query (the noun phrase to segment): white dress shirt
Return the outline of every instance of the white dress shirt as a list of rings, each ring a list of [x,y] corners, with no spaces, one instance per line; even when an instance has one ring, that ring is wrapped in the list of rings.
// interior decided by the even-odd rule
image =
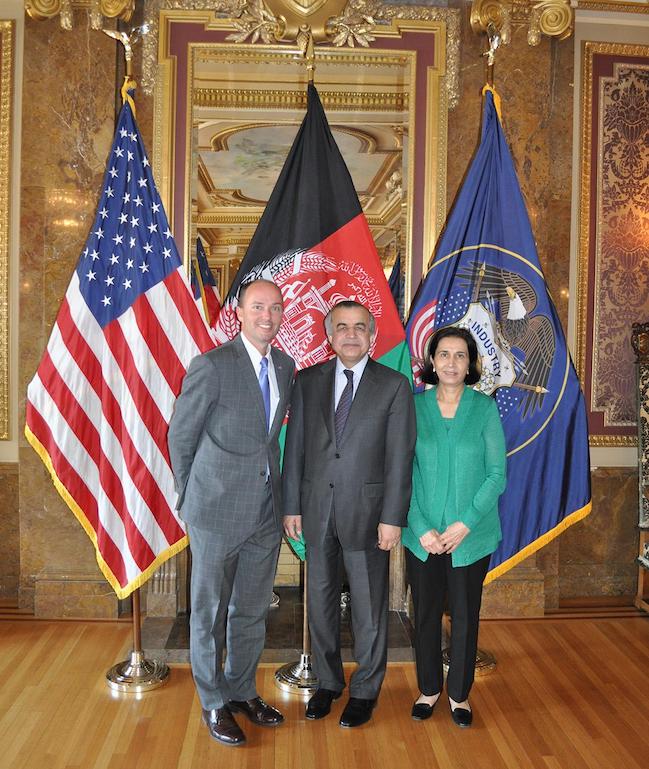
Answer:
[[[268,362],[268,374],[270,393],[270,413],[269,424],[272,425],[276,410],[280,400],[279,391],[272,355],[270,354],[271,346],[268,345],[266,355]],[[248,340],[242,331],[241,336],[244,345],[253,365],[257,378],[259,379],[262,355],[252,343]]]
[[[335,382],[334,403],[334,410],[336,409],[343,391],[347,383],[347,377],[344,372],[346,368],[342,363],[339,358],[336,358]],[[352,400],[355,395],[362,376],[366,367],[369,356],[366,354],[354,367],[350,369],[353,373],[353,389]]]

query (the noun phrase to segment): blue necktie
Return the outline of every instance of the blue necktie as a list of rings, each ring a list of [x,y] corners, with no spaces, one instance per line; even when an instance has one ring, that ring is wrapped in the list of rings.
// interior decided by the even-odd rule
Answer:
[[[259,376],[259,383],[262,394],[266,416],[267,431],[269,430],[270,424],[270,413],[271,409],[270,404],[270,391],[268,373],[268,360],[265,356],[261,358],[261,364]]]
[[[335,413],[334,420],[336,439],[336,444],[340,444],[353,399],[353,371],[345,368],[344,373],[347,378],[347,382],[340,397]]]

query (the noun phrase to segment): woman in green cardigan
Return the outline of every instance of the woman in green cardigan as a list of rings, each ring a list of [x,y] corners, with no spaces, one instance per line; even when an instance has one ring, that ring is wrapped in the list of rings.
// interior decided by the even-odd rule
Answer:
[[[452,717],[457,726],[468,727],[473,721],[468,698],[474,675],[482,587],[492,553],[501,539],[498,499],[506,484],[506,453],[504,436],[495,400],[467,386],[479,382],[478,352],[475,340],[467,330],[448,326],[437,331],[430,340],[422,380],[435,386],[416,396],[417,438],[413,471],[413,489],[407,526],[403,531],[407,570],[414,605],[416,666],[420,695],[412,707],[412,717],[417,720],[429,719],[443,687],[442,640],[442,617],[447,598],[451,619],[450,665],[447,680],[447,690]]]

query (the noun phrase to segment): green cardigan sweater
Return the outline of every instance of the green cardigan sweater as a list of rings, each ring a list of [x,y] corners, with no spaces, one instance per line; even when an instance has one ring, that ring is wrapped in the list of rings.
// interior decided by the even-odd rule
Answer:
[[[429,555],[420,544],[419,537],[434,528],[439,531],[449,491],[449,507],[456,515],[447,513],[447,525],[457,521],[462,522],[471,530],[452,555],[452,566],[466,566],[495,551],[502,536],[498,511],[498,499],[506,484],[506,452],[504,434],[495,400],[466,386],[449,430],[444,423],[436,398],[436,387],[415,396],[417,436],[413,469],[413,488],[407,526],[403,531],[402,543],[423,562]],[[455,489],[448,489],[450,463],[454,463]]]

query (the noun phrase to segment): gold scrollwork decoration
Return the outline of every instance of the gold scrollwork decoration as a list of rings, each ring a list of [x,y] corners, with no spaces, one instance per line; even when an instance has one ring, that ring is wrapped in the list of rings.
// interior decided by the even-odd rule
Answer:
[[[541,12],[539,22],[542,35],[564,39],[571,35],[573,30],[574,17],[574,13],[567,0],[544,0],[534,7]]]
[[[321,3],[304,0],[145,0],[145,18],[150,30],[144,40],[141,85],[145,93],[152,93],[156,77],[160,10],[174,10],[209,11],[215,16],[224,17],[238,30],[227,38],[232,42],[297,42],[301,33],[308,29],[314,43],[322,42],[339,47],[368,47],[378,30],[400,20],[440,21],[446,25],[446,73],[444,80],[449,109],[453,109],[459,101],[459,72],[460,12],[455,9],[410,5],[393,5],[376,0],[327,0]]]
[[[268,44],[274,42],[298,42],[307,30],[315,43],[326,42],[336,46],[367,47],[376,38],[371,34],[382,5],[378,0],[349,0],[345,6],[340,2],[320,2],[305,6],[295,0],[283,0],[273,3],[273,9],[263,0],[248,0],[243,4],[234,0],[231,12],[237,32],[230,35],[225,39],[237,43],[248,41],[252,43],[260,41]]]
[[[485,33],[490,22],[494,23],[500,31],[505,21],[506,7],[500,0],[474,0],[471,7],[470,18],[470,22],[472,29],[475,33]]]
[[[240,15],[233,19],[233,24],[238,31],[227,36],[226,40],[237,43],[249,40],[250,43],[255,43],[260,40],[266,44],[270,44],[281,39],[285,29],[285,24],[271,11],[263,0],[249,0],[242,9]]]
[[[509,43],[511,26],[527,26],[527,39],[530,46],[539,45],[542,36],[554,37],[564,39],[572,35],[574,24],[574,11],[570,4],[570,0],[542,0],[538,3],[534,0],[472,0],[470,22],[473,31],[477,34],[485,34],[490,23],[495,25],[501,34],[503,43]]]
[[[66,29],[72,29],[72,9],[86,9],[89,13],[93,28],[100,29],[104,19],[120,19],[124,21],[130,21],[135,8],[135,0],[25,0],[25,11],[32,18],[36,20],[46,20],[60,15],[61,26]]]
[[[326,31],[335,47],[346,45],[352,47],[357,43],[364,47],[369,47],[370,43],[376,39],[371,33],[376,25],[375,16],[378,10],[379,3],[362,1],[360,2],[349,2],[341,14],[329,19],[326,26]]]

